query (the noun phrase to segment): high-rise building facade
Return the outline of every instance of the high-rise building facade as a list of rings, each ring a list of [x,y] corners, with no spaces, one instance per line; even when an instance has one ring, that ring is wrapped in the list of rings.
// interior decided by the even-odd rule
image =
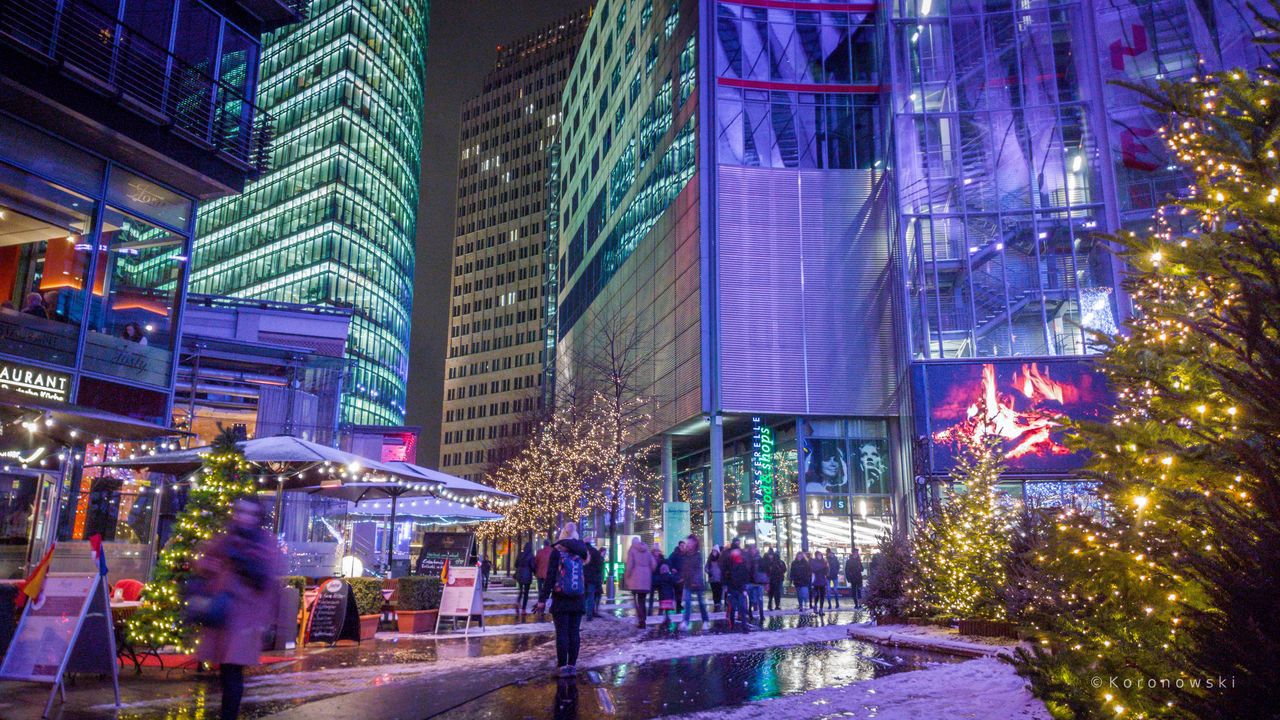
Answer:
[[[760,0],[601,0],[565,89],[558,155],[555,343],[557,384],[584,380],[610,326],[636,327],[637,387],[654,416],[641,440],[661,440],[665,499],[690,501],[694,527],[716,543],[738,534],[795,549],[872,544],[885,528],[906,520],[950,467],[964,437],[995,432],[1003,437],[1009,495],[1036,504],[1090,490],[1078,477],[1080,461],[1060,439],[1060,416],[1101,417],[1111,399],[1090,357],[1097,351],[1094,333],[1116,331],[1129,312],[1118,281],[1124,270],[1106,248],[1105,234],[1149,226],[1154,208],[1185,182],[1160,145],[1158,118],[1116,80],[1145,83],[1260,62],[1251,12],[1236,0],[1041,1],[897,0],[886,4]],[[634,530],[674,537],[655,506],[639,503]]]
[[[264,45],[259,103],[278,118],[271,172],[249,186],[242,195],[206,205],[199,215],[191,286],[194,292],[304,304],[334,305],[354,310],[346,353],[354,362],[343,389],[342,418],[344,423],[397,425],[403,422],[414,265],[428,21],[428,0],[311,0],[308,22],[269,35]]]
[[[662,439],[666,498],[691,502],[694,531],[704,527],[713,543],[743,533],[794,551],[807,539],[838,548],[873,539],[892,519],[892,439],[897,431],[901,372],[894,325],[890,219],[892,194],[881,92],[882,16],[874,5],[756,0],[614,0],[599,4],[565,92],[561,136],[556,382],[589,382],[606,343],[623,329],[635,377],[628,379],[653,412],[648,437]],[[641,505],[639,532],[656,531],[657,508]]]
[[[498,49],[496,67],[486,76],[483,90],[464,104],[462,114],[449,331],[445,376],[440,462],[451,473],[470,478],[480,476],[527,432],[532,415],[542,407],[544,374],[544,306],[547,176],[556,163],[553,147],[561,122],[560,96],[590,16],[584,11]]]

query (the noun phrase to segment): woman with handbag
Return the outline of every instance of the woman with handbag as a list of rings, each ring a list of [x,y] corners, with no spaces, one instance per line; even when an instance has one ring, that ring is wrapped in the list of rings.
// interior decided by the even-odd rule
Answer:
[[[192,585],[196,590],[188,596],[190,619],[201,626],[196,655],[198,660],[219,666],[222,694],[220,716],[222,720],[233,720],[238,717],[244,689],[244,667],[259,663],[264,633],[276,618],[284,559],[274,538],[261,528],[262,508],[255,502],[242,498],[235,503],[226,531],[210,540],[203,548]]]

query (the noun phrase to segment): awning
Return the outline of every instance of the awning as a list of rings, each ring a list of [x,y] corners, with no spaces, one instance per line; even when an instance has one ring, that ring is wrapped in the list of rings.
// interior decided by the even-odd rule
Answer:
[[[515,500],[516,496],[496,489],[492,487],[447,474],[440,471],[401,461],[393,461],[388,464],[428,482],[438,483],[443,488],[437,493],[447,499],[474,499],[478,497],[486,497],[501,501],[506,500]]]
[[[42,399],[10,390],[0,389],[0,421],[9,422],[28,420],[36,424],[33,431],[63,445],[101,441],[139,441],[171,436],[188,435],[186,432],[103,410],[52,400]]]

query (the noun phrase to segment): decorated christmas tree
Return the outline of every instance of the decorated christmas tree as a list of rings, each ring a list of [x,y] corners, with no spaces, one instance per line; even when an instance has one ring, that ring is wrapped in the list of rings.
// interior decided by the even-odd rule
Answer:
[[[195,629],[183,621],[183,590],[193,570],[200,544],[225,528],[235,501],[256,494],[255,480],[243,455],[236,447],[237,435],[225,429],[212,446],[200,470],[192,477],[185,506],[177,517],[172,536],[162,550],[151,581],[146,584],[140,610],[127,621],[129,637],[135,642],[152,647],[174,646],[181,651],[191,650]]]
[[[1130,269],[1126,283],[1136,311],[1123,336],[1111,340],[1101,364],[1119,401],[1111,422],[1080,427],[1079,444],[1092,453],[1088,471],[1100,481],[1105,514],[1066,510],[1052,526],[1052,541],[1043,552],[1043,582],[1036,595],[1034,617],[1047,642],[1020,658],[1021,668],[1057,717],[1272,717],[1280,702],[1280,431],[1275,404],[1280,397],[1280,179],[1280,86],[1273,71],[1231,71],[1164,85],[1150,95],[1153,106],[1169,118],[1163,139],[1194,180],[1186,196],[1163,209],[1150,235],[1125,234],[1115,239]]]
[[[1004,464],[993,440],[975,440],[963,444],[950,477],[952,483],[943,500],[911,538],[916,570],[908,577],[904,590],[907,606],[912,612],[928,616],[941,615],[951,618],[1000,620],[1006,617],[1001,596],[1006,583],[1006,564],[1010,549],[1010,515],[1007,503],[1000,498],[997,487]]]

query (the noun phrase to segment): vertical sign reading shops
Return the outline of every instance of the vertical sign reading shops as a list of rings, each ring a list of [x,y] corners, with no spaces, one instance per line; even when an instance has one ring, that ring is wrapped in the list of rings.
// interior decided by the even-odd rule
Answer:
[[[775,445],[774,429],[763,423],[760,417],[752,417],[752,458],[753,496],[761,506],[761,520],[756,527],[758,539],[768,541],[774,539],[774,494],[775,490],[773,460]]]

